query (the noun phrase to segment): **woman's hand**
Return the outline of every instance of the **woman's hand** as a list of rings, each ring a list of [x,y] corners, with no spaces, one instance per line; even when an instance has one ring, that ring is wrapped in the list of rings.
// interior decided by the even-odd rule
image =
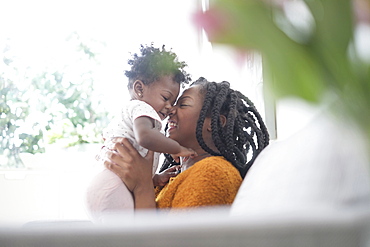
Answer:
[[[115,144],[111,149],[106,151],[105,159],[104,163],[107,169],[113,171],[116,175],[120,177],[130,191],[134,194],[135,208],[155,208],[154,193],[154,187],[152,178],[153,152],[149,150],[147,156],[143,158],[126,138],[115,138],[111,141]]]
[[[153,182],[154,186],[162,186],[166,185],[171,177],[174,177],[178,175],[180,168],[181,170],[181,165],[179,165],[171,167],[160,173],[155,174],[153,178]]]

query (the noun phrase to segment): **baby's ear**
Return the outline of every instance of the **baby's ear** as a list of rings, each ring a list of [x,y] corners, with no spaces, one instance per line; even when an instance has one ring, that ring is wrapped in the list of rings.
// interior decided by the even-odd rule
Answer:
[[[136,97],[139,98],[143,97],[144,89],[145,85],[144,84],[141,80],[136,80],[133,84],[133,92]]]

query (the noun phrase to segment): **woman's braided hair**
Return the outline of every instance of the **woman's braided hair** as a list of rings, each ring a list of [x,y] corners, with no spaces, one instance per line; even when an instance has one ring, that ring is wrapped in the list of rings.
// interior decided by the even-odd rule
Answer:
[[[149,46],[147,45],[145,46],[141,45],[140,52],[141,54],[134,53],[131,60],[130,58],[127,63],[131,66],[131,70],[126,70],[125,73],[129,80],[128,85],[128,89],[132,88],[133,84],[136,80],[140,80],[146,85],[147,85],[159,79],[163,76],[174,75],[174,81],[182,85],[187,84],[191,81],[190,75],[183,69],[188,65],[184,62],[179,61],[177,55],[170,50],[168,52],[163,44],[162,49],[153,47],[153,43]]]
[[[247,172],[260,152],[269,144],[269,134],[261,116],[253,104],[248,98],[238,91],[231,89],[229,82],[224,81],[220,83],[213,82],[209,82],[204,78],[201,77],[191,85],[201,85],[201,92],[204,96],[204,101],[197,124],[196,135],[198,142],[203,149],[210,154],[216,156],[222,156],[234,165],[239,171],[243,179]],[[212,139],[218,151],[212,150],[204,141],[202,134],[203,123],[206,117],[211,117]],[[226,123],[223,127],[220,118],[221,114],[226,117]]]
[[[238,170],[244,179],[247,172],[260,152],[269,144],[269,135],[266,127],[259,113],[252,102],[248,98],[238,91],[231,89],[229,83],[225,81],[218,83],[208,81],[202,77],[190,85],[201,85],[200,93],[205,96],[203,104],[197,123],[196,134],[197,140],[201,147],[208,153],[215,156],[222,156],[234,165]],[[213,142],[219,151],[212,150],[204,141],[202,134],[203,123],[206,117],[211,118],[212,136]],[[166,155],[167,160],[164,163],[160,171],[164,170],[172,165],[175,165],[170,155]],[[221,114],[226,117],[226,123],[223,127],[220,118]]]

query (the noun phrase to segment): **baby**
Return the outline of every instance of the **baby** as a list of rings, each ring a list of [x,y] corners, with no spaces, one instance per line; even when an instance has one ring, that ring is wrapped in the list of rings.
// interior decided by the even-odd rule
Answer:
[[[110,142],[113,137],[125,137],[130,140],[141,155],[145,156],[149,150],[154,151],[153,172],[154,179],[153,180],[154,185],[163,181],[159,174],[155,175],[158,165],[160,153],[167,153],[177,157],[186,157],[196,155],[194,151],[181,145],[175,141],[166,137],[163,132],[161,123],[168,115],[178,96],[181,84],[189,82],[189,76],[183,69],[187,64],[177,61],[177,55],[170,51],[166,51],[163,45],[162,49],[156,48],[152,46],[141,46],[141,56],[134,54],[133,58],[127,62],[131,66],[131,70],[124,72],[129,79],[128,88],[131,99],[124,107],[119,118],[109,124],[109,125],[103,132],[103,137],[106,146],[109,146]],[[104,222],[104,217],[110,213],[125,212],[133,212],[134,206],[132,195],[120,178],[108,169],[104,169],[92,181],[88,188],[86,200],[87,209],[93,221],[98,222]]]

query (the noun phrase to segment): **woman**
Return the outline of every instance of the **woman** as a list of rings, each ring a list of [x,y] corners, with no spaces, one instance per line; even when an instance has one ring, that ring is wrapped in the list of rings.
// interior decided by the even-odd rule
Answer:
[[[250,100],[239,92],[231,89],[228,82],[217,83],[208,81],[204,78],[200,78],[184,91],[169,115],[168,126],[168,136],[183,146],[193,149],[198,155],[193,158],[183,159],[181,167],[181,173],[174,178],[170,178],[168,183],[155,195],[151,173],[151,161],[153,157],[151,152],[144,158],[140,156],[128,141],[123,138],[116,138],[113,150],[107,151],[106,156],[105,166],[119,176],[133,194],[136,209],[145,208],[180,208],[221,205],[228,205],[232,203],[244,177],[258,155],[269,143],[269,135],[260,115]],[[170,168],[165,167],[161,169],[170,176],[174,173],[178,166]]]

